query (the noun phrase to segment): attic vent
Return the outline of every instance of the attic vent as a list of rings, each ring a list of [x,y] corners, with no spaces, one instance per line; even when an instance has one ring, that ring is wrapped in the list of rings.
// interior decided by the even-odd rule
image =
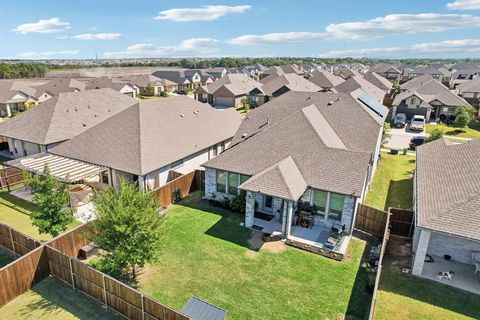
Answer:
[[[109,110],[108,108],[108,112],[111,112],[110,108]]]
[[[69,109],[67,107],[66,112],[69,112]]]
[[[75,109],[73,110],[78,111],[76,107],[75,108]]]
[[[180,114],[180,117],[184,117],[184,114]]]
[[[334,101],[328,101],[327,104],[328,105],[330,106],[333,105]]]
[[[90,105],[89,104],[87,108],[90,109]]]
[[[84,128],[85,127],[88,125],[85,123],[82,124]]]
[[[96,113],[94,116],[95,117],[97,117]]]
[[[249,135],[247,133],[243,133],[241,137],[243,139],[244,139]]]
[[[308,97],[307,97],[305,101],[307,101],[311,99],[313,97],[310,96]]]
[[[197,110],[193,112],[194,114],[198,116],[199,112],[198,110]]]

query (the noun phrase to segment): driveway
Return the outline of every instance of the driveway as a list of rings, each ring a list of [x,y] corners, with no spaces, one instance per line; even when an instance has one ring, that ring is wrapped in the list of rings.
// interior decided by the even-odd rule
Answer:
[[[426,136],[425,132],[415,132],[411,131],[406,128],[391,128],[390,132],[391,136],[390,140],[387,142],[386,147],[397,149],[399,149],[408,148],[409,144],[411,138],[415,136]]]

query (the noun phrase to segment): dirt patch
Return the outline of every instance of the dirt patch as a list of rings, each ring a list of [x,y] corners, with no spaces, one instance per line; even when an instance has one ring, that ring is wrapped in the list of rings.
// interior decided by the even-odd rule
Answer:
[[[249,238],[250,251],[257,253],[256,251],[263,250],[265,250],[274,253],[278,253],[284,250],[285,250],[285,243],[279,240],[277,241],[272,241],[264,242],[263,237],[264,233],[259,231],[252,231],[252,235],[250,239]],[[252,254],[247,252],[247,255],[252,255]]]
[[[274,253],[278,253],[284,251],[286,247],[285,243],[282,241],[271,241],[269,242],[265,242],[261,249],[261,250],[265,250]]]

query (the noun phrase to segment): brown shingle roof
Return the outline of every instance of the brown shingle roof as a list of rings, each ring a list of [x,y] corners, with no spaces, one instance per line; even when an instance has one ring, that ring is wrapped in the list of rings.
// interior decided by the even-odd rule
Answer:
[[[244,119],[232,142],[232,146],[219,156],[207,162],[204,166],[255,176],[286,158],[292,157],[304,180],[310,187],[346,194],[361,195],[369,164],[376,146],[381,125],[374,118],[355,98],[348,94],[289,92],[251,111]],[[314,105],[346,148],[333,148],[322,139],[330,139],[320,130],[316,130],[311,121],[309,112],[305,113],[304,109]]]
[[[480,240],[480,139],[474,140],[467,143],[455,145],[444,138],[421,146],[417,150],[416,179],[417,226],[469,238]]]
[[[61,93],[49,100],[40,104],[35,107],[24,112],[11,119],[7,122],[0,125],[0,134],[9,137],[43,145],[46,145],[70,139],[101,122],[135,104],[136,100],[109,88],[104,89],[90,90],[67,93]]]
[[[255,88],[259,88],[263,85],[258,82],[243,74],[228,74],[223,77],[218,79],[211,83],[201,87],[204,91],[208,93],[213,94],[221,88],[226,87],[232,94],[236,95],[243,95],[248,93]]]
[[[324,89],[330,89],[344,82],[344,79],[331,73],[331,72],[324,70],[315,70],[312,74],[310,78],[308,80]]]
[[[144,175],[209,147],[232,137],[240,124],[240,115],[235,109],[220,111],[187,97],[181,96],[173,96],[168,98],[145,101],[140,102],[78,136],[50,150],[53,153],[139,175]]]
[[[274,78],[267,82],[263,82],[261,90],[264,94],[268,96],[272,96],[275,92],[284,87],[288,88],[291,91],[317,92],[321,90],[321,88],[315,84],[296,74],[292,73],[290,74],[285,74],[281,76],[274,77]],[[266,79],[274,76],[272,75],[264,79]]]

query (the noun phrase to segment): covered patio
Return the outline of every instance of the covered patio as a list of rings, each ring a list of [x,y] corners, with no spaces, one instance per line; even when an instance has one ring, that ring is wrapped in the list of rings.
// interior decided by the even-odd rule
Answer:
[[[467,291],[478,294],[480,294],[480,272],[475,273],[475,266],[450,260],[449,262],[442,257],[432,256],[434,262],[425,262],[421,276],[428,279],[432,280],[458,288]],[[439,277],[438,274],[441,272],[450,272],[453,271],[454,273],[451,280]]]
[[[76,209],[74,215],[76,219],[82,222],[93,220],[96,217],[94,205],[90,202],[93,195],[93,190],[102,190],[109,187],[111,181],[109,172],[107,168],[76,160],[47,153],[41,153],[30,156],[13,160],[6,162],[6,165],[18,168],[34,174],[43,174],[45,166],[47,166],[52,176],[68,185],[68,190],[70,195],[69,206]],[[10,194],[28,201],[33,201],[33,195],[28,185],[14,190]]]

